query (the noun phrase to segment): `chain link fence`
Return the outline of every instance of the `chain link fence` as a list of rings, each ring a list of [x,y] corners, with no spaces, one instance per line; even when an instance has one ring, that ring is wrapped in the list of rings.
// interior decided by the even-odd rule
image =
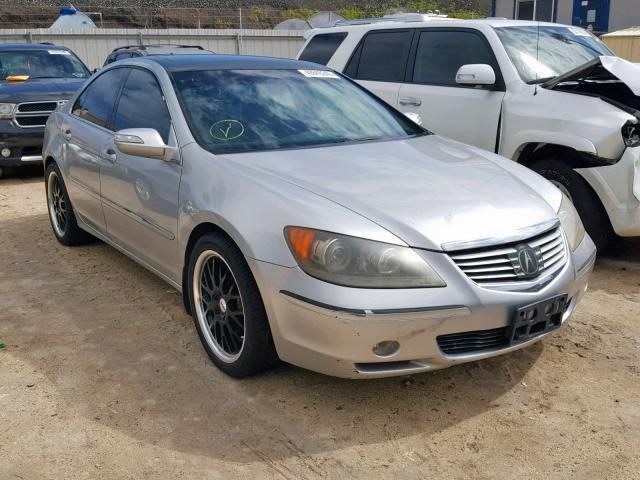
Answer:
[[[284,20],[295,18],[306,20],[319,11],[334,11],[347,19],[379,17],[389,13],[438,11],[453,17],[464,18],[486,17],[489,13],[489,0],[454,0],[403,2],[399,1],[355,3],[340,3],[333,0],[305,4],[289,3],[283,2],[275,6],[267,4],[234,5],[230,2],[217,2],[208,6],[208,1],[181,2],[164,1],[134,2],[135,6],[116,6],[119,2],[105,2],[100,6],[90,3],[74,2],[75,6],[84,13],[89,15],[98,28],[166,29],[172,28],[219,29],[271,29]],[[47,28],[59,17],[59,6],[48,5],[44,2],[33,1],[19,4],[0,3],[0,28]],[[195,6],[171,6],[176,3]]]

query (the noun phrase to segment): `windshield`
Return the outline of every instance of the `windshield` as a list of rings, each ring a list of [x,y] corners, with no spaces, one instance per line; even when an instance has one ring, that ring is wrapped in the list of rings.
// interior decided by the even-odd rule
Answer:
[[[89,72],[79,59],[67,50],[57,49],[54,47],[48,50],[14,51],[0,51],[0,81],[13,76],[27,76],[31,79],[44,78],[88,78]]]
[[[408,137],[427,133],[426,131],[349,81],[330,71],[302,70],[207,70],[178,72],[171,74],[192,132],[201,146],[216,154],[307,147],[339,143]]]
[[[496,31],[521,78],[526,82],[531,83],[544,81],[572,70],[599,56],[615,55],[598,38],[583,29],[575,27],[549,26],[533,26],[519,27],[498,27]],[[538,42],[538,30],[540,35]]]

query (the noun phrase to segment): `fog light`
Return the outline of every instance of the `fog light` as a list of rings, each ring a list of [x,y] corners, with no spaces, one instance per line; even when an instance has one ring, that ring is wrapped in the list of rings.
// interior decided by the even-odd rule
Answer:
[[[2,149],[0,152],[1,155],[6,158],[7,156],[8,158],[11,154],[11,150],[8,148],[2,148]]]
[[[376,355],[386,357],[393,355],[398,351],[400,344],[396,341],[382,341],[377,344],[373,347],[373,351]]]

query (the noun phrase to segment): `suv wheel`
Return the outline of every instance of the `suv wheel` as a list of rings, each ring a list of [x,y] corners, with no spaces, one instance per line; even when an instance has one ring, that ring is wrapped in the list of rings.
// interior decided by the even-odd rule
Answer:
[[[613,234],[613,230],[606,211],[595,194],[586,181],[567,164],[557,159],[543,159],[533,164],[531,168],[550,181],[569,197],[574,204],[582,220],[586,230],[596,245],[599,252],[603,249]]]
[[[216,366],[230,376],[240,378],[268,369],[273,365],[277,357],[273,343],[263,302],[256,283],[243,255],[231,240],[221,234],[211,233],[200,238],[194,247],[189,260],[187,285],[191,310],[200,339],[208,355]]]
[[[47,204],[50,221],[55,235],[58,241],[64,245],[70,246],[84,244],[91,240],[92,236],[78,227],[73,209],[65,185],[58,167],[55,163],[51,163],[47,168],[45,174],[45,181],[47,200]]]

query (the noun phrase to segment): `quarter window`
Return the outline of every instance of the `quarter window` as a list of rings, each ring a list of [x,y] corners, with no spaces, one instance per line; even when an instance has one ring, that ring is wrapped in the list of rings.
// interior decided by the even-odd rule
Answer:
[[[319,64],[326,65],[348,34],[343,32],[341,33],[319,34],[313,37],[309,42],[300,56],[299,60],[314,62]]]
[[[125,69],[118,68],[108,71],[98,76],[83,92],[76,101],[73,107],[72,114],[105,128],[110,128],[109,122],[118,91],[126,73]]]
[[[356,55],[352,58],[352,62],[360,60],[356,70],[350,65],[344,70],[358,79],[391,82],[402,82],[404,78],[407,60],[411,42],[412,33],[409,29],[402,31],[388,31],[370,32],[365,38]]]
[[[152,128],[158,131],[165,142],[168,142],[171,120],[162,92],[155,77],[149,72],[139,69],[132,69],[126,81],[116,109],[114,120],[114,126],[116,130],[131,128]]]
[[[485,64],[494,65],[493,57],[486,44],[480,36],[471,32],[457,31],[424,31],[420,33],[413,73],[413,83],[447,86],[457,86],[455,79],[457,72],[461,66],[468,64]]]

